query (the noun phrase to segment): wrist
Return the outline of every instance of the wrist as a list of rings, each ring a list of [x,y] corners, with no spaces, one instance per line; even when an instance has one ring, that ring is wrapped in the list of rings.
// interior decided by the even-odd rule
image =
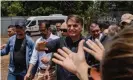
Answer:
[[[29,72],[28,70],[27,74],[31,74],[30,70]]]
[[[76,74],[79,79],[82,80],[88,80],[88,75],[89,77],[88,72],[89,69],[87,68],[91,68],[88,64],[84,64],[84,66],[82,66],[78,69]]]

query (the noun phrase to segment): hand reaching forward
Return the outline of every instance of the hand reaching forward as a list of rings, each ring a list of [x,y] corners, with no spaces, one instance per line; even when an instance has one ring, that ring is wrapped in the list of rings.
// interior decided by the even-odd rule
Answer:
[[[84,47],[83,47],[85,51],[94,56],[97,60],[101,61],[102,60],[102,56],[103,56],[105,50],[104,47],[98,39],[95,39],[95,42],[94,42],[90,40],[86,41],[86,43],[90,48],[91,49]]]
[[[4,44],[0,46],[0,50],[4,49],[6,46],[6,44]]]
[[[49,50],[46,48],[46,46],[47,42],[45,41],[42,41],[38,42],[36,46],[36,50],[41,51]]]
[[[63,47],[62,49],[58,49],[58,53],[56,53],[53,55],[57,58],[53,58],[52,61],[60,65],[69,71],[76,75],[78,75],[76,76],[82,80],[88,80],[88,72],[87,74],[88,67],[90,67],[86,62],[84,53],[83,46],[84,40],[81,40],[78,47],[78,51],[79,52],[75,53],[68,49],[69,48]]]

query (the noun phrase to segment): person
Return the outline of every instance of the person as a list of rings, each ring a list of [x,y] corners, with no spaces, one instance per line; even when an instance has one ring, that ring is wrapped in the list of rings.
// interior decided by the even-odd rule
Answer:
[[[101,61],[101,79],[104,80],[132,80],[133,76],[133,69],[131,65],[133,65],[132,61],[133,57],[133,53],[132,49],[133,45],[132,46],[133,40],[133,25],[124,29],[113,38],[113,42],[111,42],[108,48],[108,49],[105,50],[103,46],[100,42],[101,41],[96,40],[96,43],[90,40],[86,42],[91,49],[84,47],[83,46],[83,41],[80,42],[77,55],[71,55],[71,53],[74,53],[71,50],[65,47],[63,49],[62,48],[60,52],[58,51],[59,54],[55,53],[54,56],[56,57],[51,60],[58,64],[62,66],[66,69],[75,74],[81,79],[79,80],[90,80],[86,78],[88,77],[88,73],[85,71],[89,71],[89,68],[91,68],[85,61],[84,50],[85,50],[94,56],[97,60]],[[70,64],[74,64],[72,65],[68,65]],[[95,46],[96,48],[93,47]],[[69,60],[69,64],[68,63]]]
[[[108,34],[108,29],[104,29],[103,34],[107,36]]]
[[[57,29],[56,34],[57,36],[61,37],[61,30],[60,32],[61,23],[56,23],[56,31]]]
[[[63,22],[60,28],[61,33],[62,37],[67,37],[68,36],[67,29],[67,25],[65,21],[64,24]]]
[[[116,36],[119,31],[119,29],[118,25],[114,24],[113,24],[109,26],[108,31],[108,37],[111,38],[115,36],[115,34]]]
[[[10,37],[5,48],[1,50],[0,51],[1,56],[8,55],[9,52],[10,54],[10,61],[8,71],[8,76],[7,80],[23,80],[29,65],[29,61],[32,54],[33,49],[34,45],[34,42],[33,41],[29,36],[25,35],[25,27],[22,25],[18,23],[19,24],[15,25],[16,29],[16,34],[14,36]],[[33,72],[36,70],[35,67],[32,71],[32,77],[35,73]]]
[[[91,35],[86,38],[89,39],[93,41],[95,41],[96,38],[100,40],[103,44],[106,42],[107,38],[107,36],[102,33],[101,34],[101,30],[98,23],[96,22],[92,22],[89,28],[90,34]]]
[[[67,26],[68,36],[64,39],[60,38],[49,42],[45,45],[44,42],[42,42],[38,43],[37,47],[35,48],[39,51],[41,51],[45,50],[44,45],[48,48],[48,52],[49,51],[53,52],[60,51],[60,50],[59,48],[61,48],[65,46],[71,50],[75,52],[77,52],[78,43],[83,39],[85,38],[81,35],[81,34],[83,26],[83,21],[82,17],[81,17],[77,15],[69,15],[66,22]],[[57,80],[79,80],[76,76],[68,71],[62,67],[58,65],[57,66]],[[86,56],[86,61],[89,62],[88,57],[86,54],[85,58]],[[59,49],[58,51],[57,49],[58,49]]]
[[[133,15],[129,13],[126,13],[121,16],[121,20],[120,24],[121,28],[122,29],[129,25],[133,25]]]
[[[106,54],[104,55],[101,66],[102,67],[101,72],[102,70],[102,79],[105,80],[131,80],[133,79],[133,68],[130,66],[133,65],[132,61],[133,57],[133,50],[132,52],[133,44],[132,46],[133,42],[133,25],[129,25],[131,26],[126,26],[121,32],[112,39],[114,41],[109,45],[109,49],[105,51]],[[116,66],[113,66],[114,65]]]
[[[92,67],[92,66],[86,63],[85,57],[84,50],[94,56],[97,60],[101,61],[102,59],[103,54],[104,52],[104,48],[100,41],[97,39],[95,40],[98,45],[96,45],[93,41],[89,40],[86,42],[87,44],[90,48],[91,49],[84,47],[83,43],[84,45],[84,40],[81,40],[78,47],[78,52],[76,54],[69,49],[65,47],[62,47],[64,48],[58,50],[58,53],[54,53],[55,58],[52,59],[53,63],[54,61],[55,63],[60,65],[66,69],[74,74],[81,80],[88,80],[89,78],[87,77],[91,76],[87,74],[90,74],[90,70]],[[93,79],[96,80],[100,80],[100,76],[96,77],[99,79]],[[94,47],[95,45],[95,49]]]
[[[49,64],[50,66],[50,60],[52,56],[52,53],[47,53],[44,51],[38,51],[34,48],[32,56],[30,62],[29,68],[25,77],[25,80],[28,80],[29,76],[30,78],[32,68],[33,68],[36,63],[38,63],[38,69],[37,76],[37,80],[47,80],[45,79],[44,78],[44,74],[46,74],[46,70],[48,66]],[[50,25],[48,22],[42,21],[39,25],[39,29],[41,33],[41,37],[40,38],[36,40],[36,44],[40,41],[47,41],[48,42],[55,39],[60,38],[57,36],[52,34],[51,30]]]
[[[10,37],[16,34],[16,29],[14,25],[9,25],[8,28],[7,33],[8,31],[8,36]],[[0,49],[4,49],[6,45],[7,44],[2,44],[0,47]]]
[[[8,28],[7,33],[8,31],[8,36],[10,37],[16,34],[16,29],[14,25],[9,25]]]
[[[87,40],[92,40],[94,43],[97,38],[104,46],[108,41],[109,41],[108,36],[103,34],[101,31],[101,30],[98,23],[96,22],[92,22],[89,27],[90,34],[91,35],[87,37]],[[90,64],[92,66],[98,70],[96,71],[100,73],[100,62],[97,60],[92,56],[88,57],[92,60]]]

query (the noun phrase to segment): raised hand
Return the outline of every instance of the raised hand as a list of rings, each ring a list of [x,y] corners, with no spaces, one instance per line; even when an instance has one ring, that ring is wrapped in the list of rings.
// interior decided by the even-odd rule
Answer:
[[[36,50],[40,51],[44,51],[47,50],[46,46],[47,42],[45,41],[42,41],[38,42],[36,46]]]
[[[86,43],[89,46],[89,48],[86,47],[83,47],[84,50],[95,57],[98,60],[101,61],[102,60],[102,56],[103,56],[105,50],[103,46],[101,43],[98,39],[95,39],[95,42],[92,41],[91,40],[86,41]],[[91,48],[89,49],[89,48]]]
[[[56,53],[53,55],[57,58],[53,58],[52,61],[60,65],[69,71],[76,75],[82,80],[88,80],[88,72],[87,74],[88,67],[91,67],[86,63],[84,51],[83,49],[83,45],[84,41],[83,39],[82,42],[81,40],[78,47],[78,51],[79,52],[75,53],[68,49],[69,48],[63,47],[62,49],[58,49],[58,53]]]

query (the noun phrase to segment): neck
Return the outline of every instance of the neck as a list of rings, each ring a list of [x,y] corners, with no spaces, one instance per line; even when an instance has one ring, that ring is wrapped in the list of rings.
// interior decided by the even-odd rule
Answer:
[[[46,39],[48,39],[50,37],[51,33],[52,32],[47,32],[49,33],[45,36],[43,37]]]
[[[81,35],[76,36],[72,37],[71,38],[73,42],[74,42],[80,39]]]

